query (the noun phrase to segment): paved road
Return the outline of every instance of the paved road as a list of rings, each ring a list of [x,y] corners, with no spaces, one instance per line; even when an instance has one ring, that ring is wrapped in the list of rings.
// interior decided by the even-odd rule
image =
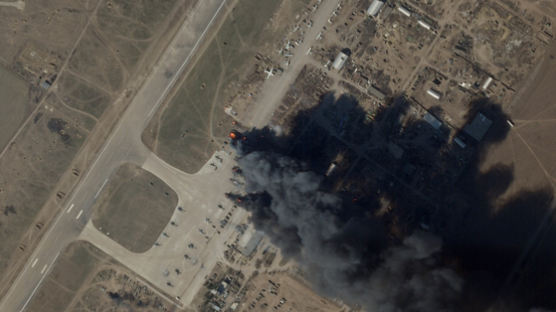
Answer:
[[[314,14],[312,18],[313,23],[312,27],[307,30],[304,36],[305,40],[291,51],[293,56],[290,60],[290,64],[284,74],[278,77],[273,77],[268,80],[270,83],[264,84],[257,101],[259,103],[264,103],[264,105],[258,105],[259,109],[250,111],[245,119],[250,126],[260,128],[269,124],[272,118],[273,113],[280,105],[283,97],[294,82],[296,78],[307,63],[312,61],[312,57],[306,53],[317,40],[317,36],[323,31],[323,27],[330,26],[328,20],[339,6],[340,0],[323,0]]]
[[[76,189],[65,208],[60,213],[33,253],[22,271],[0,304],[0,311],[12,312],[22,311],[26,306],[51,268],[56,259],[65,247],[79,236],[91,214],[91,207],[96,195],[103,186],[114,169],[124,162],[133,162],[141,165],[151,153],[141,142],[140,136],[148,121],[175,82],[177,78],[194,53],[226,1],[227,0],[202,0],[185,22],[152,73],[131,103],[86,175]],[[175,73],[169,76],[168,72]]]

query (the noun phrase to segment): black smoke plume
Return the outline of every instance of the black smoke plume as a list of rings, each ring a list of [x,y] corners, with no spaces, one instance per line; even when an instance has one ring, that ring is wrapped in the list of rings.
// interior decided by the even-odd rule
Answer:
[[[374,271],[368,273],[369,255],[373,250],[381,250],[383,227],[377,220],[361,215],[345,220],[338,217],[343,205],[341,197],[321,190],[322,178],[294,159],[275,153],[258,151],[244,155],[237,160],[244,174],[247,196],[242,196],[242,205],[252,212],[252,219],[256,227],[262,230],[291,257],[297,259],[303,267],[309,279],[327,296],[338,297],[366,307],[373,311],[442,311],[454,301],[462,288],[462,281],[454,271],[439,266],[433,256],[441,249],[441,240],[429,233],[417,232],[403,240],[401,245],[387,249],[373,256],[373,262],[380,263]]]
[[[472,103],[468,122],[480,111],[493,121],[493,126],[480,145],[468,139],[469,147],[463,151],[449,142],[445,129],[435,130],[421,120],[413,120],[402,126],[401,118],[410,113],[409,103],[403,98],[393,99],[369,124],[355,97],[325,95],[317,106],[298,113],[286,135],[276,135],[270,128],[245,130],[233,143],[239,155],[237,160],[245,181],[244,193],[227,195],[252,213],[252,220],[257,228],[264,231],[286,254],[300,263],[306,276],[322,294],[356,304],[369,311],[528,311],[533,307],[556,308],[556,300],[550,294],[556,283],[543,278],[546,271],[555,272],[556,254],[548,245],[540,244],[524,264],[519,259],[550,206],[553,196],[550,190],[524,190],[502,204],[497,201],[498,196],[504,193],[513,178],[512,168],[497,164],[484,173],[478,169],[488,145],[501,141],[507,133],[506,117],[498,106],[485,100]],[[393,142],[404,148],[403,156],[394,158],[390,148]],[[544,242],[556,237],[556,231],[549,227]],[[337,163],[335,173],[325,174],[332,162]],[[491,213],[495,204],[502,208],[495,218]]]

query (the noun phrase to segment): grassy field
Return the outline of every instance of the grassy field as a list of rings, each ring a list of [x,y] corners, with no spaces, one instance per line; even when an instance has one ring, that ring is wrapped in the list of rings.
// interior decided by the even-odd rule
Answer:
[[[32,106],[28,98],[29,86],[23,81],[0,65],[0,96],[1,100],[0,109],[0,148],[3,148],[21,125],[32,109]]]
[[[95,311],[100,312],[117,311],[175,311],[169,304],[158,296],[132,273],[103,252],[87,242],[74,242],[65,249],[27,307],[25,312]]]
[[[120,167],[112,176],[100,195],[94,206],[92,221],[96,228],[101,228],[104,233],[108,232],[111,238],[129,250],[138,253],[147,251],[157,240],[165,226],[169,223],[178,201],[177,195],[169,186],[152,174],[134,165],[127,164]]]
[[[227,17],[217,34],[189,74],[181,84],[178,91],[172,99],[163,109],[158,118],[154,118],[144,133],[143,139],[161,158],[185,172],[194,173],[203,165],[217,148],[217,139],[225,137],[230,129],[232,119],[223,112],[225,99],[234,92],[230,86],[232,82],[236,82],[244,78],[257,52],[265,46],[270,45],[276,40],[278,32],[269,30],[266,25],[283,1],[273,0],[240,0]]]

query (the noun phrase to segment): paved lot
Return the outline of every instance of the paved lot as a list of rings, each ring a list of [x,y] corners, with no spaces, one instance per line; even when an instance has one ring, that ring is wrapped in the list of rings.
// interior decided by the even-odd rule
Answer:
[[[236,225],[244,219],[246,212],[239,209],[234,210],[230,222],[221,230],[219,222],[228,212],[232,211],[232,204],[224,196],[225,192],[233,190],[234,186],[229,181],[233,159],[229,154],[221,152],[216,154],[221,159],[222,163],[214,157],[198,174],[192,175],[184,173],[166,164],[153,154],[149,155],[142,167],[166,182],[178,195],[178,205],[171,219],[176,225],[168,224],[156,243],[145,253],[136,254],[124,248],[99,231],[90,221],[79,237],[92,243],[161,289],[186,305],[190,303],[197,291],[204,281],[204,276],[209,273],[216,262],[222,259],[226,239],[230,237]],[[209,163],[218,164],[218,170],[214,169]]]

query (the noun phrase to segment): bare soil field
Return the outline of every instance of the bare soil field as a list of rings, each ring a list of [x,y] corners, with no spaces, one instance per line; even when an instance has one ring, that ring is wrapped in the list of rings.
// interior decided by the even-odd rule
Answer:
[[[132,164],[125,164],[114,173],[100,194],[93,208],[92,223],[99,229],[121,245],[133,252],[139,253],[144,252],[151,248],[161,234],[163,229],[168,223],[176,207],[178,200],[177,194],[165,183],[152,174]]]
[[[320,311],[324,312],[333,311],[345,311],[345,309],[318,295],[308,286],[296,279],[285,273],[267,273],[258,275],[253,278],[245,285],[246,293],[242,302],[238,307],[238,311]]]
[[[230,265],[218,262],[206,278],[203,286],[197,294],[190,307],[200,311],[213,311],[219,309],[223,311],[259,312],[272,311],[282,311],[286,312],[301,311],[327,312],[332,311],[340,312],[351,311],[347,306],[337,304],[319,295],[307,284],[301,279],[289,273],[288,269],[283,267],[273,270],[268,268],[273,261],[278,262],[275,253],[270,252],[258,260],[244,258],[240,265]],[[280,266],[288,261],[283,257]]]
[[[143,134],[143,140],[155,153],[172,165],[188,173],[193,173],[199,170],[217,148],[219,143],[228,133],[232,125],[232,118],[224,112],[225,105],[239,93],[245,91],[245,82],[262,79],[262,70],[255,65],[257,53],[271,48],[290,20],[293,20],[294,10],[303,1],[299,0],[276,1],[268,0],[241,0],[236,2],[215,36],[191,71],[185,78],[174,96],[155,116]],[[279,17],[286,19],[278,25],[269,24],[269,20],[277,18],[274,14],[283,6],[292,7]]]
[[[109,108],[113,114],[119,114],[156,59],[195,0],[182,1],[172,0],[156,1],[152,0],[74,1],[57,0],[46,3],[28,2],[23,11],[10,7],[0,7],[0,41],[9,43],[0,53],[0,63],[29,83],[28,103],[32,108],[24,110],[26,122],[21,126],[17,135],[0,155],[0,199],[4,213],[0,215],[0,238],[4,242],[0,248],[0,277],[11,279],[40,235],[55,212],[62,206],[66,194],[79,179],[80,174],[94,158],[94,154],[118,116],[102,116]],[[77,154],[81,167],[69,168]],[[87,152],[78,154],[89,136]],[[112,106],[116,98],[120,100],[117,107]],[[65,183],[64,190],[56,189],[60,184]]]
[[[0,216],[0,238],[3,242],[0,246],[0,272],[7,269],[10,258],[17,256],[16,250],[23,235],[33,223],[36,215],[50,194],[60,177],[66,169],[94,125],[94,121],[86,116],[75,115],[73,111],[64,106],[56,97],[52,96],[47,99],[44,104],[34,116],[31,126],[24,128],[15,144],[10,145],[7,151],[0,160],[0,200],[3,212]]]
[[[0,98],[2,99],[0,103],[0,148],[3,148],[21,125],[32,109],[31,104],[28,99],[29,91],[29,85],[23,81],[18,77],[0,65]]]
[[[105,109],[110,105],[111,99],[110,95],[105,91],[97,87],[88,84],[73,74],[68,73],[59,78],[59,95],[67,105],[75,109],[79,113],[88,115],[96,120],[100,118]]]
[[[66,248],[55,263],[53,268],[26,309],[29,312],[60,312],[64,311],[97,312],[120,311],[179,311],[175,307],[160,297],[144,282],[133,273],[92,245],[85,242],[75,242]]]
[[[556,141],[554,137],[556,130],[556,104],[553,100],[554,90],[554,82],[556,78],[556,61],[554,57],[556,53],[556,44],[553,43],[538,66],[538,70],[532,73],[525,85],[524,89],[519,91],[513,102],[506,105],[515,124],[505,141],[491,148],[485,162],[486,167],[498,160],[511,165],[514,169],[514,176],[512,189],[543,187],[553,188],[556,184]]]
[[[88,18],[93,12],[99,0],[57,0],[48,2],[40,1],[26,1],[24,11],[9,7],[0,7],[0,41],[5,43],[0,53],[0,63],[12,69],[25,78],[26,81],[32,84],[36,84],[39,76],[44,75],[50,76],[56,73],[61,67],[86,24]]]

